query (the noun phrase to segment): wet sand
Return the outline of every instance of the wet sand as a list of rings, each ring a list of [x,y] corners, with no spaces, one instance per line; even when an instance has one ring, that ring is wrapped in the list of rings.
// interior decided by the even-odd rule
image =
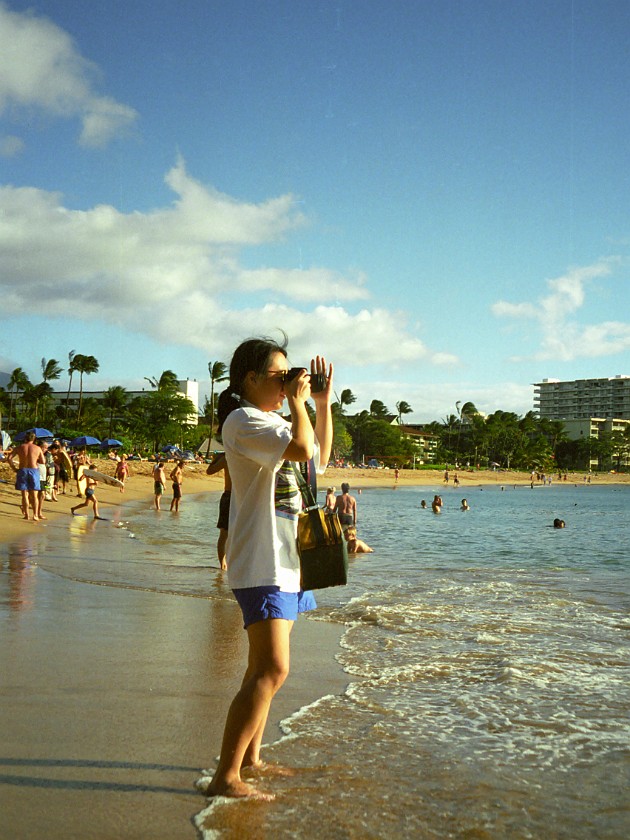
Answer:
[[[211,767],[219,751],[225,715],[245,669],[246,639],[237,603],[163,594],[80,582],[50,574],[37,566],[36,559],[17,547],[36,529],[48,528],[53,539],[63,541],[73,496],[46,505],[48,520],[38,523],[21,521],[18,494],[4,486],[0,506],[0,601],[2,690],[0,694],[0,837],[57,840],[112,840],[119,838],[174,840],[198,837],[192,819],[207,803],[193,786],[202,768]],[[274,702],[265,740],[270,743],[280,735],[279,721],[324,694],[342,692],[348,681],[335,660],[342,628],[304,619],[294,625],[292,674]],[[185,491],[220,489],[221,481],[187,476]],[[107,499],[118,505],[122,495],[116,490],[98,488],[106,516]],[[123,503],[146,496],[146,482],[138,481],[140,492],[127,491]]]

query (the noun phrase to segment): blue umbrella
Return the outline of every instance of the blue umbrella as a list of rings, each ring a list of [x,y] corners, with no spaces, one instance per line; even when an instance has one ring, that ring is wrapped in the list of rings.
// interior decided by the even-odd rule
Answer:
[[[107,438],[100,442],[103,449],[108,448],[117,448],[123,446],[122,442],[115,439]]]
[[[174,445],[167,445],[163,447],[162,446],[161,452],[168,452],[170,453],[179,451],[178,447]]]
[[[70,441],[70,445],[74,447],[100,445],[100,440],[94,437],[88,436],[80,436]]]
[[[15,435],[15,441],[23,441],[27,433],[32,432],[34,433],[37,439],[48,438],[53,438],[53,433],[47,429],[38,427],[34,427],[26,430]]]

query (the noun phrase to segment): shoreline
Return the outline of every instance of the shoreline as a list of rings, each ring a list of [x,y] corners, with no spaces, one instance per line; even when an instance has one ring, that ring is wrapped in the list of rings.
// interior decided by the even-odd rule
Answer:
[[[193,820],[209,803],[193,786],[205,768],[212,768],[219,752],[227,710],[246,669],[247,640],[237,602],[229,598],[195,597],[87,582],[51,573],[39,565],[37,550],[72,554],[69,507],[78,501],[74,493],[45,504],[46,521],[24,522],[19,510],[20,493],[2,483],[0,494],[0,597],[4,644],[0,648],[3,690],[0,694],[0,733],[4,751],[0,764],[0,836],[58,839],[109,840],[114,837],[133,837],[139,840],[192,840],[199,835]],[[268,745],[282,738],[281,721],[325,695],[344,693],[350,679],[335,659],[345,627],[306,618],[295,623],[292,638],[292,667],[287,683],[273,701],[264,740]],[[109,505],[152,504],[152,482],[139,474],[125,492],[99,485],[98,498],[106,517]],[[202,466],[185,476],[182,517],[187,495],[223,490],[222,477],[207,477]],[[218,568],[208,568],[209,582],[221,587],[223,575]],[[214,520],[208,550],[214,559]],[[172,493],[165,493],[162,507],[167,513]],[[273,780],[265,780],[260,786],[273,788]]]
[[[219,750],[227,708],[240,683],[248,652],[240,611],[235,601],[192,597],[86,582],[58,576],[37,565],[37,555],[21,549],[30,537],[43,538],[56,551],[70,545],[69,508],[78,501],[73,492],[45,505],[45,522],[24,522],[19,514],[20,493],[0,483],[0,597],[6,642],[0,648],[4,690],[0,695],[0,733],[5,748],[0,766],[0,835],[5,836],[44,836],[51,840],[109,840],[113,837],[133,837],[139,840],[192,840],[198,835],[193,820],[208,804],[193,786],[205,768],[212,767]],[[274,699],[265,738],[268,745],[281,739],[280,722],[323,696],[343,693],[351,680],[336,660],[345,626],[307,619],[297,622],[292,633],[292,670],[287,683]],[[400,486],[445,488],[442,471],[402,471],[397,483],[391,471],[331,469],[322,477],[320,488],[348,481],[352,490]],[[150,464],[140,463],[123,495],[115,488],[98,486],[98,499],[106,516],[109,505],[152,504]],[[222,476],[206,477],[204,464],[186,469],[181,517],[185,512],[186,496],[222,491]],[[460,491],[483,485],[530,484],[529,475],[460,473]],[[162,504],[168,514],[171,493],[166,491]],[[210,581],[222,578],[218,569],[209,569]],[[593,478],[593,484],[629,483]],[[273,780],[265,780],[260,787],[273,789]],[[207,547],[214,557],[214,533]]]
[[[427,487],[465,493],[467,488],[492,485],[531,485],[531,474],[525,471],[499,470],[449,470],[449,483],[444,482],[444,470],[401,470],[397,481],[393,470],[328,467],[324,475],[318,477],[319,491],[333,485],[340,494],[342,482],[348,482],[351,492],[368,488],[407,487]],[[60,495],[58,503],[44,502],[44,513],[47,519],[42,522],[24,521],[20,512],[20,493],[14,489],[15,474],[6,463],[0,463],[0,517],[1,529],[0,542],[9,542],[33,533],[34,529],[58,525],[59,518],[70,514],[70,507],[78,502],[75,492],[75,481],[70,481],[66,495]],[[104,512],[111,505],[124,505],[128,502],[153,501],[151,472],[152,462],[130,462],[131,475],[122,494],[117,489],[100,483],[97,488],[99,505]],[[223,479],[221,474],[205,476],[206,464],[188,463],[184,469],[183,504],[187,495],[223,490]],[[591,486],[618,485],[630,485],[630,473],[591,473]],[[584,484],[585,472],[570,472],[565,482],[558,479],[557,474],[552,476],[554,485]],[[99,471],[114,475],[114,462],[103,459],[96,461]],[[162,510],[170,505],[171,493],[168,483],[162,502]],[[453,478],[457,473],[460,487],[454,488]],[[541,482],[535,482],[535,486],[542,486]],[[92,509],[86,509],[90,517]]]

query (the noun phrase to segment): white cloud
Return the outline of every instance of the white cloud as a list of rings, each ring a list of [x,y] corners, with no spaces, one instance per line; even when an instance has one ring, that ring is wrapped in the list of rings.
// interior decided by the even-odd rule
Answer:
[[[137,118],[135,109],[96,92],[94,83],[98,69],[80,54],[69,34],[47,19],[28,12],[24,13],[11,11],[5,4],[0,2],[0,115],[9,108],[36,109],[56,117],[81,119],[80,144],[93,147],[104,146],[113,138],[133,125]]]
[[[433,365],[454,364],[456,356],[432,351],[410,332],[404,314],[364,306],[354,313],[342,305],[370,299],[365,277],[356,271],[345,275],[324,267],[244,269],[238,258],[247,247],[276,241],[307,222],[292,196],[285,195],[256,204],[239,202],[190,178],[181,159],[165,178],[177,195],[172,205],[145,213],[122,213],[112,206],[100,205],[80,212],[64,206],[61,195],[34,188],[0,187],[0,283],[4,317],[28,312],[34,304],[51,317],[68,315],[88,322],[96,319],[136,332],[140,331],[160,341],[196,347],[215,356],[228,357],[238,339],[282,329],[291,336],[291,352],[298,361],[326,350],[331,359],[351,356],[357,366],[386,363],[393,367],[417,360]]]
[[[578,321],[578,314],[586,304],[588,286],[592,281],[609,276],[615,264],[620,261],[616,258],[605,258],[589,266],[570,269],[565,275],[546,281],[550,292],[535,302],[524,302],[515,304],[503,301],[497,302],[490,308],[496,317],[534,322],[538,329],[537,341],[541,349],[531,356],[512,357],[514,362],[525,359],[570,361],[579,358],[590,358],[618,354],[630,348],[630,323],[619,321],[607,321],[597,324],[583,324]]]

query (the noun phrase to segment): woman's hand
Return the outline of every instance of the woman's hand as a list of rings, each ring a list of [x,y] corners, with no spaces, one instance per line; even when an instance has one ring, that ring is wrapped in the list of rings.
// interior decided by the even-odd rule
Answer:
[[[330,403],[333,392],[333,364],[329,365],[327,370],[326,361],[323,356],[316,356],[311,362],[311,375],[320,374],[326,378],[326,384],[325,389],[319,392],[311,393],[311,397],[315,403]]]
[[[305,402],[311,396],[310,385],[310,378],[305,368],[295,377],[289,381],[285,382],[284,387],[284,391],[288,399],[296,399]]]

